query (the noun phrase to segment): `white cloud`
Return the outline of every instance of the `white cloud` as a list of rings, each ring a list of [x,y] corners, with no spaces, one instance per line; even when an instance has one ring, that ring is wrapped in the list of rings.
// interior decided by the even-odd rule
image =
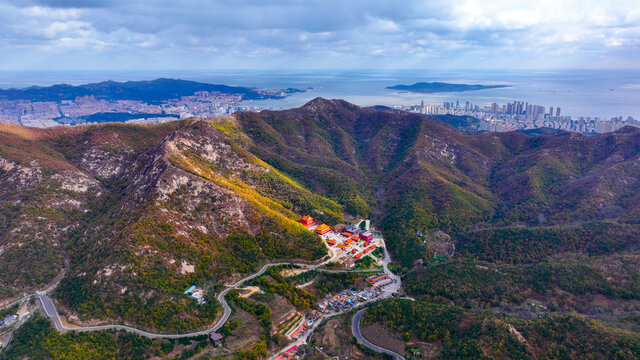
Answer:
[[[381,67],[426,66],[495,67],[519,68],[525,66],[540,67],[601,66],[608,59],[610,64],[634,64],[640,52],[640,11],[635,0],[602,1],[592,0],[452,0],[420,1],[355,0],[347,2],[335,0],[280,0],[267,2],[256,0],[235,1],[155,0],[126,1],[122,0],[97,1],[89,0],[0,0],[0,66],[56,67],[60,68],[97,67],[128,68],[141,65],[163,68],[196,67],[298,67],[302,68],[358,66]],[[57,58],[64,49],[74,49],[74,54]],[[30,62],[18,61],[24,55],[34,59]],[[586,59],[599,59],[590,65]]]
[[[24,16],[32,18],[48,19],[57,20],[64,20],[75,19],[79,17],[81,13],[81,10],[73,8],[69,9],[52,8],[40,6],[29,6],[31,7],[22,8],[20,12]]]

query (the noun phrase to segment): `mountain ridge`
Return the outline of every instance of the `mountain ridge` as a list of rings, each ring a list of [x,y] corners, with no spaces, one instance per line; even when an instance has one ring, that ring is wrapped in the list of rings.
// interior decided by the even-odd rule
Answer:
[[[0,208],[1,284],[5,298],[52,281],[70,259],[70,268],[55,295],[77,321],[119,319],[156,330],[200,327],[217,316],[215,306],[199,310],[189,307],[180,293],[194,282],[215,293],[216,284],[251,271],[265,261],[291,258],[318,259],[327,253],[317,237],[296,222],[298,215],[309,214],[331,225],[343,222],[343,215],[372,217],[384,234],[397,267],[404,272],[433,257],[436,247],[416,232],[428,234],[438,229],[450,233],[462,255],[502,263],[536,263],[551,255],[580,251],[598,255],[634,250],[638,245],[640,181],[640,129],[627,129],[604,135],[561,134],[533,136],[516,133],[464,133],[442,122],[419,115],[378,108],[362,108],[343,101],[317,98],[297,109],[236,114],[207,120],[182,120],[156,125],[105,124],[41,129],[0,125],[0,182],[3,186]],[[20,264],[28,257],[33,267],[26,269]],[[181,319],[172,318],[168,312],[184,314]],[[552,247],[545,238],[557,241]]]
[[[278,98],[283,96],[263,94],[246,87],[210,84],[193,81],[168,78],[159,78],[154,80],[117,82],[112,80],[75,86],[67,84],[57,84],[45,87],[33,86],[21,89],[14,88],[8,89],[0,89],[0,99],[15,100],[25,99],[32,101],[50,101],[73,100],[78,97],[87,96],[93,96],[98,99],[109,100],[136,100],[148,102],[157,102],[191,95],[199,91],[213,91],[225,94],[236,94],[247,100]]]

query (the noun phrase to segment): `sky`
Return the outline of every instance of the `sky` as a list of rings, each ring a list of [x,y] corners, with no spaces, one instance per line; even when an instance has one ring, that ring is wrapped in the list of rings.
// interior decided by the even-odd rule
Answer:
[[[638,0],[431,0],[427,1],[407,0],[227,0],[0,0],[0,70],[62,70],[209,69],[535,69],[640,69],[640,5]]]

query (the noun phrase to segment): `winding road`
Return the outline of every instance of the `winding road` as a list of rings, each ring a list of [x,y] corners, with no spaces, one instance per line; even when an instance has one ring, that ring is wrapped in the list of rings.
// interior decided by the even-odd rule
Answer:
[[[69,328],[63,324],[53,300],[45,293],[40,293],[29,295],[23,299],[33,298],[36,299],[38,308],[45,316],[51,319],[56,329],[61,332],[74,331],[82,331],[121,330],[133,333],[149,338],[181,338],[205,335],[217,330],[223,326],[231,315],[231,309],[225,298],[230,291],[237,288],[246,282],[260,276],[266,272],[269,268],[284,265],[291,265],[329,273],[352,272],[371,272],[371,270],[332,270],[319,268],[333,259],[330,259],[315,265],[296,263],[273,263],[264,265],[259,271],[242,279],[220,292],[217,298],[222,305],[223,309],[223,314],[219,321],[212,327],[205,330],[180,334],[166,334],[149,332],[124,325],[105,325]]]
[[[54,286],[42,291],[24,297],[17,302],[35,299],[40,312],[52,321],[56,329],[61,332],[75,331],[79,332],[109,330],[120,330],[129,332],[149,338],[169,338],[173,339],[206,335],[221,328],[229,318],[232,311],[225,298],[228,293],[250,280],[257,278],[266,272],[269,268],[284,265],[290,265],[330,273],[353,272],[374,272],[380,270],[339,270],[321,269],[320,267],[334,260],[335,255],[322,262],[314,265],[286,262],[266,264],[257,272],[242,279],[226,288],[218,294],[217,298],[223,308],[223,315],[214,326],[205,330],[179,334],[166,334],[149,332],[125,325],[104,325],[69,328],[63,324],[55,304],[48,293]],[[401,355],[373,344],[363,337],[359,328],[360,319],[366,308],[363,308],[356,313],[352,321],[352,333],[363,345],[375,351],[388,354],[395,358],[405,360]],[[392,284],[386,286],[381,298],[387,298],[400,289],[400,277],[394,274],[387,268],[391,260],[386,247],[384,245],[384,255],[383,268],[385,273],[393,280]],[[305,343],[307,338],[322,321],[317,321],[312,328],[303,338],[299,339],[297,343]],[[343,312],[338,312],[329,316],[337,315]],[[385,245],[382,238],[380,243]]]
[[[358,341],[368,348],[377,352],[384,353],[392,356],[398,360],[404,360],[404,357],[392,351],[378,346],[370,342],[361,334],[360,327],[360,320],[366,309],[360,309],[355,315],[352,320],[352,332]]]
[[[402,356],[392,351],[373,344],[363,337],[360,331],[360,320],[367,308],[364,308],[357,311],[352,320],[352,333],[361,344],[372,350],[390,355],[399,360],[405,360]],[[399,276],[394,274],[389,270],[388,265],[391,261],[386,245],[384,247],[384,260],[383,265],[384,271],[394,282],[386,287],[382,297],[387,298],[392,296],[392,294],[400,290],[401,286],[401,280]],[[380,243],[384,243],[383,238]]]

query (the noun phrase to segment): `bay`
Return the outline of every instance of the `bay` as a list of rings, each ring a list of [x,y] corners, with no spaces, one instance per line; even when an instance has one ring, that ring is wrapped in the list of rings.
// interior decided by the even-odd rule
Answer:
[[[295,94],[285,99],[245,102],[244,105],[278,109],[297,107],[316,97],[340,98],[361,106],[383,105],[390,106],[419,104],[423,99],[426,104],[441,104],[446,101],[470,102],[479,105],[502,104],[515,101],[525,101],[536,105],[561,107],[562,115],[608,118],[615,116],[640,118],[640,71],[620,70],[497,71],[457,70],[317,70],[295,71],[271,70],[165,70],[159,71],[127,70],[123,71],[0,71],[0,88],[39,86],[47,86],[59,83],[77,85],[108,80],[120,81],[137,80],[150,80],[161,77],[166,77],[220,84],[265,88],[311,88],[307,92]],[[491,85],[508,85],[510,87],[466,92],[426,94],[403,93],[387,89],[387,86],[435,81],[454,83]]]

